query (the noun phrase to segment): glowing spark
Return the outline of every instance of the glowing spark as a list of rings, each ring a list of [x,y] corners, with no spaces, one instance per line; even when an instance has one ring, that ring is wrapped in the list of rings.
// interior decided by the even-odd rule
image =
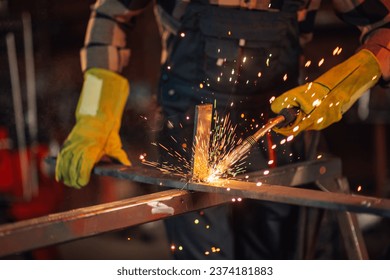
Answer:
[[[258,185],[258,187],[262,185],[262,183],[261,182],[257,182],[256,185],[257,187]]]
[[[201,89],[204,87],[203,83],[200,83],[199,86]]]
[[[321,159],[322,157],[321,153],[320,155],[317,156],[317,159]]]
[[[177,248],[181,251],[184,249],[182,248],[184,247],[180,246]]]
[[[207,251],[206,250],[205,255],[209,255],[210,253],[211,252]]]
[[[145,161],[146,159],[145,160],[146,156],[146,153],[142,154],[139,156],[139,158],[141,161]]]
[[[243,117],[244,119],[245,115],[243,113],[240,115],[242,119]]]
[[[240,202],[242,201],[242,198],[237,198],[237,201]]]
[[[269,66],[269,58],[267,58],[266,63],[267,66]]]
[[[289,141],[293,140],[294,136],[292,135],[291,135],[287,137],[287,141],[289,142]]]
[[[183,32],[181,32],[180,35],[183,39],[185,37],[185,33]]]
[[[257,76],[260,78],[262,75],[262,73],[260,72],[258,72]]]
[[[217,81],[220,82],[220,77],[217,77]]]
[[[299,129],[299,125],[298,125],[293,128],[293,132],[297,132]]]
[[[195,224],[199,224],[199,220],[197,219],[195,219],[194,222]]]
[[[271,147],[271,149],[275,149],[276,148],[276,144],[273,144]]]
[[[308,85],[307,90],[310,90],[312,86],[313,83],[311,81]]]
[[[313,101],[312,105],[313,107],[317,107],[321,104],[321,100],[317,99],[314,101]]]
[[[228,35],[231,36],[232,35],[231,31],[228,31]]]
[[[175,245],[171,245],[171,250],[175,250],[176,248],[176,246]]]
[[[272,96],[269,101],[271,103],[277,98],[274,96]]]
[[[172,67],[168,65],[167,68],[167,70],[170,70],[171,68]]]
[[[235,102],[231,102],[230,106],[233,107],[234,103]]]
[[[333,51],[333,55],[336,55],[338,53],[339,49],[339,47],[336,47]]]
[[[360,184],[357,188],[357,190],[359,193],[362,189],[362,186]]]
[[[311,65],[311,61],[309,60],[305,63],[305,67],[309,67]]]
[[[247,57],[244,57],[243,59],[243,63],[245,63],[247,59]]]
[[[324,58],[323,58],[319,61],[318,66],[320,67],[324,62]]]
[[[280,142],[281,146],[282,145],[286,143],[286,139],[282,139]]]
[[[274,160],[269,160],[268,163],[268,165],[272,165],[274,162]]]
[[[288,76],[287,75],[286,73],[283,78],[284,81],[286,81]]]
[[[317,121],[318,124],[322,122],[324,119],[323,117],[320,117]]]
[[[263,173],[265,175],[267,175],[271,172],[269,170],[265,170]]]

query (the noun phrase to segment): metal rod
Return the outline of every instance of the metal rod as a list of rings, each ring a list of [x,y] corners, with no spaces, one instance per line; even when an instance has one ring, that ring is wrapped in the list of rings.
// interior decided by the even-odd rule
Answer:
[[[281,123],[285,121],[285,117],[282,115],[278,115],[278,116],[269,120],[263,127],[258,130],[252,135],[248,137],[239,145],[231,152],[217,165],[216,170],[217,174],[223,174],[233,165],[237,162],[245,155],[246,155],[257,142],[263,136],[274,127]]]
[[[5,256],[46,246],[91,236],[106,232],[120,229],[177,215],[188,212],[202,209],[231,201],[231,197],[222,195],[203,193],[198,192],[192,193],[185,190],[171,190],[164,191],[94,206],[86,207],[64,212],[4,225],[0,226],[0,256]]]
[[[29,166],[32,195],[37,195],[39,185],[38,181],[37,158],[38,130],[37,104],[34,60],[33,41],[31,21],[31,17],[29,13],[25,12],[22,15],[23,32],[24,44],[24,51],[26,70],[26,83],[27,105],[27,116],[26,120],[29,131],[29,135],[31,140],[30,147],[31,152]]]
[[[12,91],[14,111],[16,129],[20,164],[22,183],[23,191],[23,195],[24,199],[29,200],[32,193],[28,178],[28,160],[26,146],[26,137],[25,133],[23,109],[21,93],[20,80],[19,76],[15,42],[15,37],[13,33],[8,33],[6,36],[7,51],[9,64]]]

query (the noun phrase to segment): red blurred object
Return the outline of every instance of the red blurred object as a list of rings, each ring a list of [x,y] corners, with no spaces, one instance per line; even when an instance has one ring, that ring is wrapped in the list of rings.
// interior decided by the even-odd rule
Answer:
[[[12,193],[13,188],[14,184],[14,178],[13,171],[14,163],[13,156],[10,149],[9,139],[7,129],[0,127],[0,193]]]
[[[32,148],[28,148],[24,151],[20,150],[10,149],[9,145],[0,145],[0,194],[10,198],[10,205],[9,214],[16,220],[22,220],[37,217],[55,212],[59,207],[61,200],[62,202],[63,187],[47,174],[44,169],[45,164],[44,161],[47,156],[49,151],[47,145],[37,145],[34,151],[38,181],[38,186],[33,186],[38,188],[38,194],[33,196],[29,201],[23,200],[23,184],[20,165],[20,153],[24,152],[27,153],[28,166],[31,165]],[[0,143],[8,143],[8,131],[4,128],[0,127]]]

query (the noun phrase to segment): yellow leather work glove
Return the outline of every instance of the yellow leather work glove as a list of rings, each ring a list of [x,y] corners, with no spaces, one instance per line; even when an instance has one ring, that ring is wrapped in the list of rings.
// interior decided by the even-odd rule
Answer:
[[[271,105],[272,111],[277,114],[284,108],[296,107],[300,110],[294,123],[288,126],[274,129],[277,132],[287,136],[291,135],[295,136],[304,130],[320,130],[325,128],[335,122],[339,121],[344,113],[370,88],[375,85],[381,76],[381,70],[376,58],[370,51],[363,49],[345,61],[334,67],[312,82],[295,88],[284,93],[275,99]]]
[[[125,165],[130,166],[131,164],[126,154],[122,148],[119,132],[123,111],[129,92],[129,85],[127,80],[118,74],[108,70],[97,68],[91,68],[85,72],[83,87],[77,107],[76,112],[76,124],[65,141],[58,156],[56,164],[56,180],[61,181],[65,184],[76,188],[80,188],[84,186],[89,182],[92,169],[95,164],[105,155],[117,160]]]

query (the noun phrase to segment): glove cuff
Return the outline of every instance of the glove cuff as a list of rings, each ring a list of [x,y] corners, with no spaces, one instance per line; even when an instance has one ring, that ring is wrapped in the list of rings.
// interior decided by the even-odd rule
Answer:
[[[129,93],[129,84],[127,79],[117,73],[107,70],[99,68],[91,68],[84,73],[84,82],[76,112],[76,119],[86,116],[88,116],[99,119],[102,121],[121,121],[123,112]]]
[[[372,86],[380,79],[381,75],[381,71],[379,63],[373,53],[366,49],[363,49],[358,52],[345,61],[332,68],[314,81],[326,87],[331,91],[336,87],[347,80],[352,75],[355,73],[361,76],[362,84],[369,84],[368,88]]]

